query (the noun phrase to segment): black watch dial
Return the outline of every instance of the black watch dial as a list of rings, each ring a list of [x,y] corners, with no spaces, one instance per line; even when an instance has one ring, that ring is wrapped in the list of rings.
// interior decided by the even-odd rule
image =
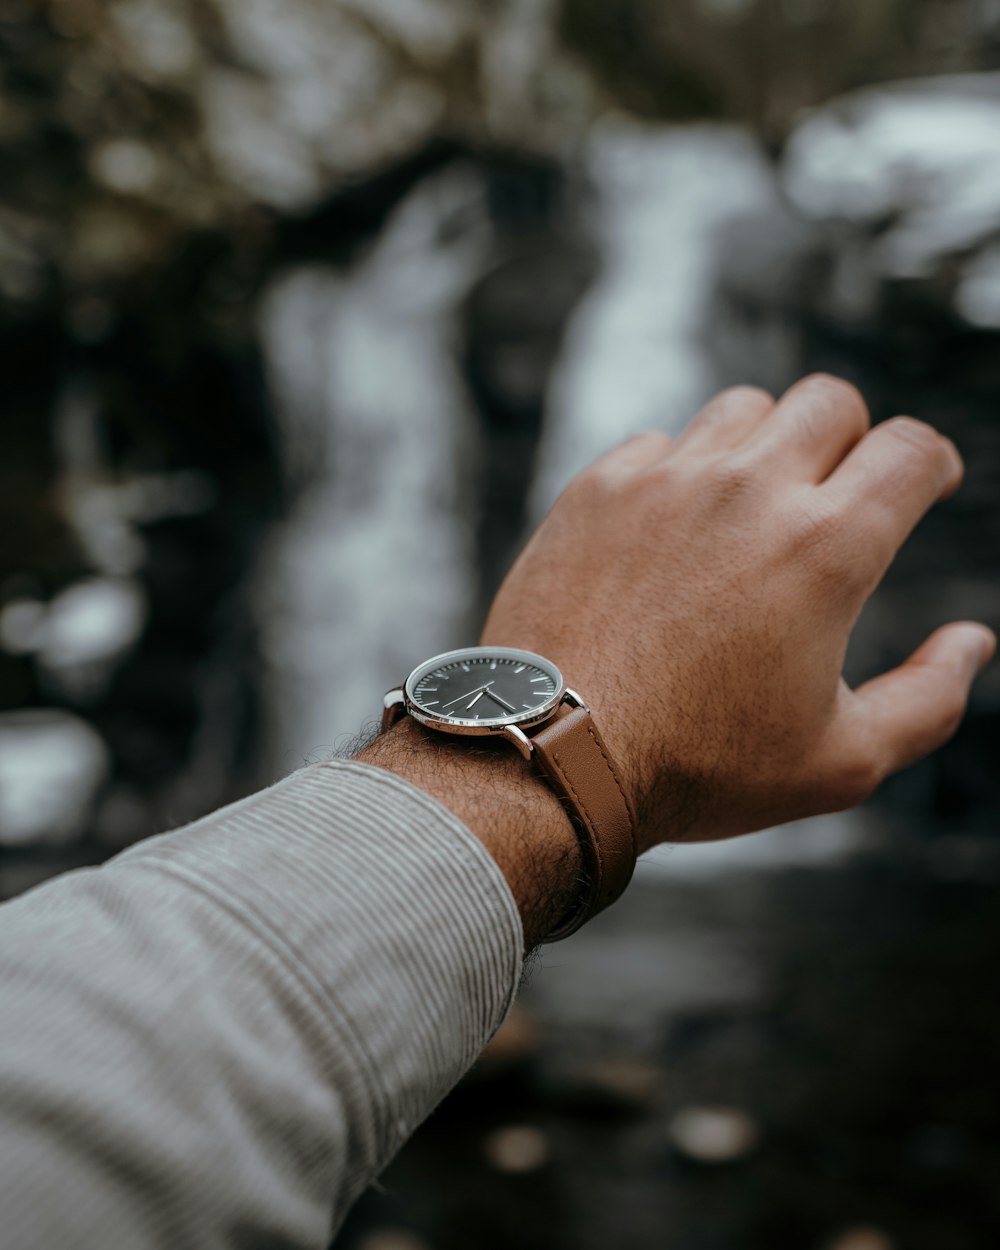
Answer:
[[[508,649],[476,648],[437,657],[418,668],[407,682],[407,693],[415,709],[429,716],[468,725],[502,724],[532,719],[547,712],[562,693],[562,679],[557,669],[539,656]]]

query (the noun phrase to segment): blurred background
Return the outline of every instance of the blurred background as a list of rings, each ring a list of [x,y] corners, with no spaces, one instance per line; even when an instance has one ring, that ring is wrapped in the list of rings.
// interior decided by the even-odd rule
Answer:
[[[844,374],[863,387],[878,420],[904,411],[934,422],[958,442],[970,465],[964,489],[923,523],[861,621],[849,661],[853,681],[897,663],[937,624],[966,615],[1000,625],[997,573],[1000,364],[1000,0],[59,0],[1,0],[0,50],[0,887],[7,898],[64,869],[89,864],[351,744],[379,712],[381,694],[424,656],[469,642],[517,545],[572,474],[609,445],[644,427],[677,431],[717,388],[741,381],[779,390],[816,368]],[[995,669],[978,684],[967,723],[946,750],[889,783],[863,810],[712,847],[665,847],[642,862],[629,897],[573,940],[545,950],[512,1018],[482,1061],[360,1203],[336,1244],[346,1250],[979,1250],[1000,1245],[997,976],[1000,792],[995,782],[1000,679]]]

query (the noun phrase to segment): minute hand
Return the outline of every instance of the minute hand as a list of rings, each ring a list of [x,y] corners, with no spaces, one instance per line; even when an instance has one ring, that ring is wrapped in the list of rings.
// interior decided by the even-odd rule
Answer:
[[[446,708],[456,703],[487,690],[489,685],[492,685],[492,681],[473,690],[467,691],[456,698],[449,701],[442,706],[442,711]]]

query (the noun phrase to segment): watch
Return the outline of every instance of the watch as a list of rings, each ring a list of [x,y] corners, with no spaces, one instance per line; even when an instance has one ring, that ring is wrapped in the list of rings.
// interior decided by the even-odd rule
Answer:
[[[455,735],[505,737],[537,769],[563,801],[579,835],[584,864],[582,894],[570,912],[545,940],[550,942],[567,936],[624,893],[637,859],[634,816],[620,773],[595,725],[589,708],[578,694],[566,686],[558,668],[551,661],[525,650],[496,647],[470,647],[434,656],[415,667],[403,685],[385,694],[382,732],[407,714],[430,730]]]

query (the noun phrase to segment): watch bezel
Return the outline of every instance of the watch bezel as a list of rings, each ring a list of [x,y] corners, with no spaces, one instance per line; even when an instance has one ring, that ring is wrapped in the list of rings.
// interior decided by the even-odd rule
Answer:
[[[560,670],[552,661],[536,653],[517,648],[476,646],[457,649],[426,659],[412,670],[402,688],[405,711],[424,726],[450,733],[481,736],[503,734],[509,727],[530,728],[549,720],[563,701],[567,688]],[[421,707],[416,701],[413,694],[415,686],[424,675],[443,664],[455,662],[469,656],[480,658],[484,656],[524,661],[543,668],[555,679],[555,693],[542,705],[520,713],[508,714],[486,720],[473,720],[434,714]]]

